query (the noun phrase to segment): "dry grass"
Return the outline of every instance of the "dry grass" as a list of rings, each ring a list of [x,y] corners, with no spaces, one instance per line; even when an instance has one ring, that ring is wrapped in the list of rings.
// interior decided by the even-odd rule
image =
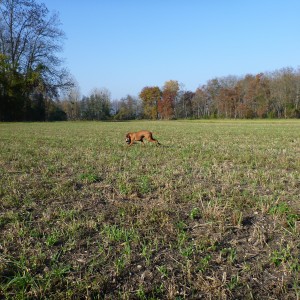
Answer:
[[[0,298],[11,299],[242,299],[299,299],[300,247],[300,177],[300,120],[283,121],[193,121],[104,123],[93,122],[43,123],[0,123]],[[144,147],[137,144],[128,148],[124,141],[125,132],[149,128],[164,146],[158,147],[149,143]]]

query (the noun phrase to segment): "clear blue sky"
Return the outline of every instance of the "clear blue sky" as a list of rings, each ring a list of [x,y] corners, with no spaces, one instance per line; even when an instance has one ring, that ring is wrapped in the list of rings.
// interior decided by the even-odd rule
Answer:
[[[58,12],[62,23],[61,29],[67,34],[62,55],[66,59],[65,65],[78,81],[82,94],[89,95],[93,88],[106,88],[112,93],[112,99],[118,99],[128,94],[137,96],[143,87],[156,85],[162,87],[166,80],[177,80],[184,85],[185,89],[195,91],[197,87],[216,77],[231,75],[242,75],[275,70],[284,67],[292,67],[297,68],[300,64],[300,0],[128,0],[39,0],[45,3],[49,10]]]

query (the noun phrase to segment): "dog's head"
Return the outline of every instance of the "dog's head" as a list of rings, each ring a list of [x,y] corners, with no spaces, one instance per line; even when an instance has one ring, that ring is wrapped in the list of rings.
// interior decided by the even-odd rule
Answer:
[[[131,140],[130,135],[128,132],[126,135],[126,139],[125,140],[127,144],[130,144]]]

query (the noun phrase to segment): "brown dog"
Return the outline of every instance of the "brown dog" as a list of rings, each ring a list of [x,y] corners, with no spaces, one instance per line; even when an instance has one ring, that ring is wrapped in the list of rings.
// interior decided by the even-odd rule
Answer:
[[[152,132],[145,130],[143,130],[141,131],[129,133],[126,134],[126,142],[130,147],[135,141],[139,141],[142,142],[143,145],[145,145],[143,141],[144,138],[150,142],[153,142],[157,144],[157,145],[161,145],[160,144],[157,140],[153,138]]]

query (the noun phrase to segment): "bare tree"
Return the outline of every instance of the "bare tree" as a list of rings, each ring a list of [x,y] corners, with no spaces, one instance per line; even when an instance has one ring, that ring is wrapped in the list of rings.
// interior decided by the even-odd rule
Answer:
[[[31,76],[33,71],[38,72],[46,86],[53,91],[58,88],[68,85],[69,81],[68,74],[65,69],[61,68],[62,60],[56,54],[62,50],[62,42],[64,38],[64,34],[60,29],[60,21],[57,14],[49,14],[48,10],[44,4],[39,4],[34,0],[3,0],[0,3],[0,32],[1,52],[9,58],[12,70],[16,71],[28,77]]]
[[[80,118],[80,101],[81,95],[80,88],[78,82],[74,79],[73,78],[74,85],[66,95],[61,103],[61,107],[65,112],[67,115],[67,119],[70,120],[79,120]]]
[[[4,91],[3,102],[10,102],[18,99],[19,106],[13,106],[17,109],[24,109],[23,113],[26,114],[26,110],[30,108],[31,104],[30,95],[33,93],[43,95],[45,102],[50,101],[49,98],[58,95],[60,90],[71,87],[73,83],[66,69],[62,67],[62,59],[57,55],[62,49],[62,43],[64,38],[64,34],[60,29],[60,22],[57,14],[50,14],[48,10],[44,4],[40,4],[33,0],[2,0],[0,3],[0,51],[8,66],[5,70],[4,78],[6,83],[6,90],[10,90],[10,92]],[[23,102],[19,99],[24,99]]]

